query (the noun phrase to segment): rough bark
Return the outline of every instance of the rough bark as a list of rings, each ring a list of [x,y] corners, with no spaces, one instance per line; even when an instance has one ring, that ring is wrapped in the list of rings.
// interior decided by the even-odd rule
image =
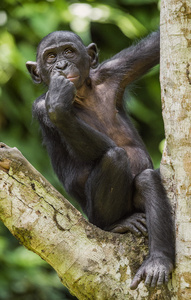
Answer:
[[[168,192],[173,204],[175,213],[176,233],[176,270],[173,281],[174,299],[191,299],[191,100],[191,38],[191,1],[183,1],[171,0],[167,1],[163,0],[161,4],[161,85],[164,123],[165,125],[166,145],[161,166],[161,169],[164,176]]]
[[[131,234],[115,234],[103,231],[86,221],[80,213],[41,176],[29,163],[16,148],[10,148],[0,143],[0,218],[15,237],[26,247],[36,253],[49,263],[56,271],[62,282],[74,294],[80,299],[104,300],[113,299],[117,300],[130,299],[170,299],[170,292],[165,286],[160,290],[153,289],[148,291],[142,282],[136,291],[129,290],[130,283],[132,278],[148,252],[147,241],[144,237],[138,238]],[[171,288],[171,282],[168,287]]]

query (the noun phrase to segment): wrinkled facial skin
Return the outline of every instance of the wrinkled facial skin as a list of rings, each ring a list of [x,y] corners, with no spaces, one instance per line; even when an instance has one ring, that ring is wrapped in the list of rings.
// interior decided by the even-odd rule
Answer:
[[[75,34],[58,32],[56,34],[47,36],[41,43],[38,48],[37,63],[37,69],[42,80],[46,85],[49,85],[51,77],[56,73],[64,76],[68,79],[73,82],[76,88],[78,88],[84,83],[85,79],[89,76],[90,63],[90,56],[88,55],[86,47],[82,43]]]

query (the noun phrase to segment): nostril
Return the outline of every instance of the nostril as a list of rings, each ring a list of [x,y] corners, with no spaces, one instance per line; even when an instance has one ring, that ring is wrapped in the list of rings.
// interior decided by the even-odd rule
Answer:
[[[63,70],[67,68],[68,64],[66,61],[59,61],[56,66],[57,69],[59,69]]]

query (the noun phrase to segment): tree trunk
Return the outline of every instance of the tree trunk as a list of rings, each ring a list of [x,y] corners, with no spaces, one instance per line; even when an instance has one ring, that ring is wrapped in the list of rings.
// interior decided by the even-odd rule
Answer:
[[[161,87],[162,97],[163,115],[165,127],[166,143],[161,166],[161,170],[165,179],[165,183],[175,211],[176,241],[176,270],[173,277],[174,299],[191,299],[191,98],[191,53],[190,49],[191,43],[191,36],[190,32],[191,24],[191,1],[163,0],[161,4]]]

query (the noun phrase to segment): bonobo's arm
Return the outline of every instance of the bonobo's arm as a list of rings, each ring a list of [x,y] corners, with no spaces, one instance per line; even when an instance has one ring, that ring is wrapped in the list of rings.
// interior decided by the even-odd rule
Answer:
[[[118,82],[123,89],[129,84],[137,79],[144,74],[151,68],[159,63],[160,51],[160,32],[158,31],[151,34],[147,37],[139,42],[139,43],[128,48],[123,50],[99,66],[98,70],[99,76],[98,80],[101,82],[110,79]]]
[[[52,77],[50,81],[49,89],[46,95],[45,99],[47,112],[49,117],[51,121],[56,127],[59,131],[61,138],[65,138],[64,139],[80,157],[86,160],[92,160],[96,159],[100,157],[110,148],[116,146],[114,142],[109,138],[105,135],[92,128],[75,115],[73,108],[73,104],[76,92],[74,84],[63,76],[56,72]]]

